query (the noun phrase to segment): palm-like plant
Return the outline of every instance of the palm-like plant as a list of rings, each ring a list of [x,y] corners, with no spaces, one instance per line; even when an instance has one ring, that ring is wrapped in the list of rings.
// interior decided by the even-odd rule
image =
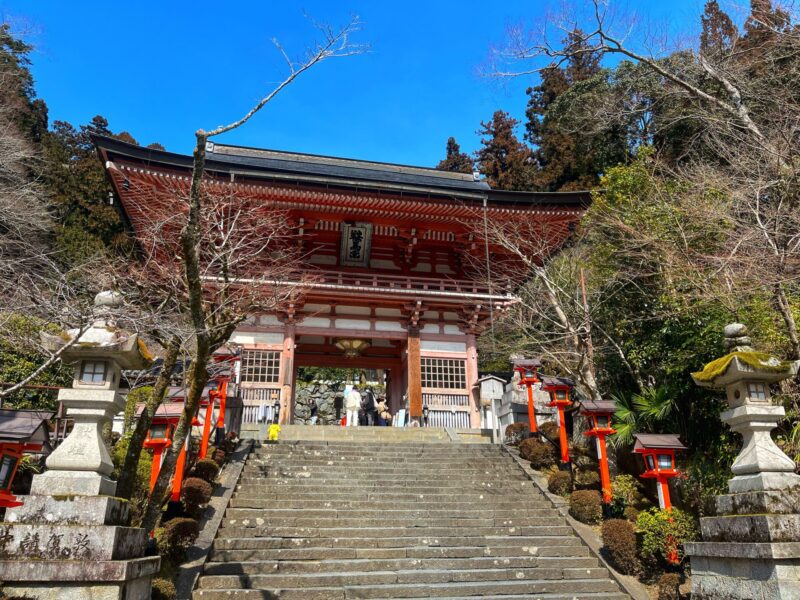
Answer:
[[[635,433],[645,431],[675,430],[676,402],[665,386],[645,388],[641,394],[635,393],[628,397],[619,395],[611,396],[617,407],[613,419],[613,424],[616,434],[611,437],[612,444],[617,447],[633,444]]]

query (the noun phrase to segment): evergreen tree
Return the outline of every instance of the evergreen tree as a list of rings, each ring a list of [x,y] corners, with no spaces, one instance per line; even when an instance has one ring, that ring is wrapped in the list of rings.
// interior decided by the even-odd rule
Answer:
[[[59,220],[55,243],[60,258],[66,264],[75,264],[106,250],[121,251],[127,249],[129,242],[118,213],[108,201],[111,188],[90,138],[90,134],[113,135],[105,118],[98,115],[88,124],[77,129],[67,122],[56,121],[43,140],[43,154],[46,164],[44,179]],[[137,143],[130,134],[123,132],[113,137],[132,143]]]
[[[481,143],[483,147],[477,151],[476,156],[479,171],[485,176],[487,181],[493,188],[505,190],[532,190],[534,170],[532,151],[515,136],[514,129],[520,123],[503,110],[497,110],[490,121],[481,123],[481,128],[477,133],[482,136]]]
[[[560,122],[559,115],[551,110],[560,98],[578,83],[601,75],[600,54],[591,50],[579,29],[568,34],[563,43],[570,55],[564,67],[553,64],[542,71],[540,84],[528,89],[529,100],[526,112],[526,140],[535,147],[534,158],[538,168],[534,182],[537,188],[551,191],[586,188],[594,186],[603,170],[605,150],[596,146],[577,131],[572,131]]]
[[[730,51],[738,37],[738,31],[732,20],[720,7],[717,0],[707,0],[701,20],[702,29],[700,40],[700,50],[703,55],[719,55]]]
[[[446,157],[436,165],[436,169],[440,170],[464,173],[472,173],[474,167],[472,159],[468,154],[461,152],[460,146],[456,141],[454,137],[449,137],[447,141],[446,150]]]
[[[15,37],[11,31],[9,24],[4,23],[0,25],[0,104],[11,109],[15,121],[21,132],[29,141],[38,142],[47,127],[47,108],[45,102],[36,98],[33,76],[30,72],[30,54],[32,46]]]

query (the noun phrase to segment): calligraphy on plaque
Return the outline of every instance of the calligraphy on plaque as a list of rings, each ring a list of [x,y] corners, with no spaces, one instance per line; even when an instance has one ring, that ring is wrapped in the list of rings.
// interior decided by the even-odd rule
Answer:
[[[359,222],[351,224],[343,223],[340,253],[340,265],[347,266],[367,267],[369,263],[373,225],[370,223],[364,223]]]

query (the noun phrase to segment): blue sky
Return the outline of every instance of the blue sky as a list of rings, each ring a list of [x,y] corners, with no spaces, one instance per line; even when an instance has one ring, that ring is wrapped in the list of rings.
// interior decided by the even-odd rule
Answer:
[[[217,139],[221,142],[286,150],[431,166],[443,157],[446,138],[454,134],[464,150],[473,152],[479,145],[476,129],[500,107],[522,120],[526,101],[525,90],[532,80],[516,80],[503,85],[480,77],[476,71],[486,57],[490,44],[501,42],[508,24],[538,19],[551,4],[544,0],[452,1],[359,2],[308,0],[137,2],[0,1],[0,18],[11,21],[36,47],[33,70],[38,94],[48,103],[51,118],[83,124],[96,114],[105,115],[114,131],[127,130],[142,144],[158,141],[170,150],[189,153],[196,128],[208,128],[237,119],[269,88],[285,76],[285,65],[272,45],[275,36],[290,53],[299,53],[315,33],[303,12],[322,22],[344,23],[352,13],[360,15],[364,26],[356,40],[371,45],[369,54],[326,62],[305,74],[242,129]],[[702,0],[629,1],[624,6],[677,32],[697,31]]]

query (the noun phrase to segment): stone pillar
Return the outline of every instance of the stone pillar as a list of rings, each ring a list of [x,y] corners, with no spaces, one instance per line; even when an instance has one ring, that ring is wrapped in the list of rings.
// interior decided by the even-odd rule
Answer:
[[[795,464],[773,443],[770,432],[784,416],[784,408],[772,404],[768,385],[796,375],[800,362],[783,361],[752,349],[744,325],[735,324],[725,327],[726,344],[729,354],[708,364],[703,370],[692,375],[697,385],[726,390],[729,408],[720,417],[743,436],[743,447],[732,466],[734,476],[728,483],[730,493],[716,497],[716,516],[701,519],[702,542],[687,543],[685,549],[692,562],[692,599],[771,600],[800,598],[800,477],[794,473]]]
[[[148,534],[143,529],[129,527],[129,502],[114,497],[116,483],[109,479],[113,466],[102,438],[102,427],[125,406],[118,392],[121,368],[140,369],[146,365],[145,350],[136,337],[117,328],[111,319],[112,310],[121,306],[121,299],[113,293],[100,293],[95,300],[96,320],[74,345],[62,353],[63,362],[74,365],[73,388],[60,390],[59,398],[76,424],[69,436],[47,459],[47,471],[33,477],[32,494],[24,498],[23,506],[7,511],[5,523],[0,523],[0,577],[5,595],[52,600],[66,595],[72,600],[146,600],[150,598],[151,579],[159,570],[160,557],[144,557]],[[43,335],[43,341],[51,351],[57,351],[81,333],[72,329],[63,336]]]
[[[408,380],[407,389],[409,409],[409,413],[411,418],[421,422],[423,403],[422,398],[421,375],[421,365],[420,344],[419,329],[414,327],[409,327],[407,351],[407,376]]]
[[[481,426],[481,410],[479,390],[476,389],[476,384],[478,380],[478,363],[476,337],[472,332],[466,335],[466,346],[467,352],[465,368],[466,382],[470,403],[470,427],[478,430]]]

